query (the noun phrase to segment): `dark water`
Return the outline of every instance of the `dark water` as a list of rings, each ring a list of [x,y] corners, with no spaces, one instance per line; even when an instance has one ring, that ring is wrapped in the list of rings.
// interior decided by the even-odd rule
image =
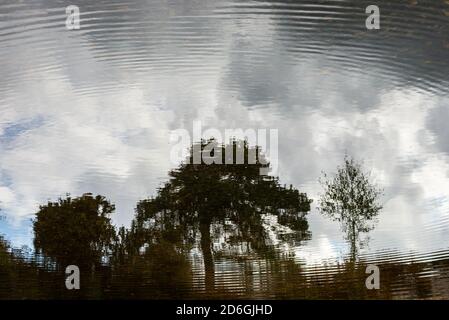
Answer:
[[[381,30],[365,30],[367,1],[77,1],[81,11],[81,30],[67,30],[65,26],[67,1],[3,1],[0,5],[0,212],[5,217],[0,220],[0,298],[158,298],[163,297],[336,298],[449,298],[449,131],[446,123],[449,118],[449,3],[445,1],[375,1],[381,11]],[[170,131],[182,128],[190,131],[194,120],[200,120],[205,128],[276,128],[279,133],[279,183],[293,186],[314,200],[307,215],[308,235],[278,227],[276,217],[263,217],[267,235],[262,250],[256,251],[247,239],[235,239],[223,225],[210,223],[212,274],[199,239],[182,252],[163,242],[121,263],[104,262],[88,270],[79,292],[70,292],[64,288],[64,271],[48,256],[35,254],[31,221],[41,205],[67,195],[101,194],[115,204],[113,223],[130,227],[138,201],[157,195],[157,189],[168,179],[167,172],[175,167],[170,161]],[[318,181],[322,171],[334,172],[347,154],[363,162],[376,184],[383,188],[377,225],[366,235],[370,239],[359,248],[357,260],[351,258],[351,247],[338,223],[321,215],[317,207],[322,189]],[[365,289],[365,266],[373,262],[380,267],[380,290]]]

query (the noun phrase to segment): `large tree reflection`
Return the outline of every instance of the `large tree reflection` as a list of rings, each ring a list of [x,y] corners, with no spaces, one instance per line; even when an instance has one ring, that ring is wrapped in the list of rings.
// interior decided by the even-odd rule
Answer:
[[[358,248],[361,243],[360,237],[362,233],[367,233],[374,228],[375,219],[382,207],[378,203],[379,197],[382,191],[370,181],[369,175],[363,172],[361,165],[350,158],[346,156],[344,160],[344,165],[338,168],[336,173],[333,177],[329,177],[326,172],[320,181],[325,191],[321,196],[319,203],[319,210],[325,215],[340,223],[343,231],[346,235],[351,247],[351,258],[355,260],[358,252]]]
[[[309,235],[307,222],[305,216],[310,209],[310,201],[304,193],[300,193],[297,189],[282,187],[276,178],[260,174],[260,169],[268,166],[258,154],[258,147],[250,147],[246,142],[234,141],[228,145],[222,145],[210,140],[192,146],[187,162],[169,173],[170,179],[159,191],[155,198],[140,201],[137,206],[136,215],[126,241],[128,245],[127,251],[134,251],[160,243],[169,243],[179,250],[188,250],[198,246],[202,253],[205,271],[205,281],[207,290],[214,290],[214,256],[242,256],[253,254],[264,256],[274,254],[273,237],[280,235],[276,240],[291,241],[300,241]],[[221,158],[223,164],[206,164],[204,160],[197,164],[193,164],[194,152],[204,152],[209,144],[215,144],[209,156]],[[235,164],[239,151],[244,157],[244,164]],[[225,164],[230,151],[232,151],[232,164]],[[257,156],[253,164],[248,160],[253,151]]]

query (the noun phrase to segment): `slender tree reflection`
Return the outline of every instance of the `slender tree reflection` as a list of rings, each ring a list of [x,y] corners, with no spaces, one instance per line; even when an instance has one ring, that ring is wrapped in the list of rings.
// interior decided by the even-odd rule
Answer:
[[[363,172],[361,165],[350,158],[346,156],[343,167],[339,167],[335,175],[331,178],[325,173],[320,180],[325,192],[321,196],[319,203],[319,209],[321,213],[341,223],[342,231],[346,233],[346,238],[349,242],[351,247],[351,256],[353,260],[356,260],[359,245],[361,245],[360,234],[367,233],[374,228],[375,219],[382,207],[378,204],[379,196],[383,192],[370,182],[369,175]]]
[[[210,156],[220,158],[222,164],[205,164],[203,155],[201,163],[193,164],[197,152],[202,153],[213,140],[200,142],[192,147],[187,162],[169,173],[170,179],[158,192],[156,197],[138,203],[135,218],[127,242],[132,245],[127,251],[134,250],[157,243],[171,243],[178,250],[188,250],[198,245],[201,250],[204,264],[206,288],[212,291],[214,287],[214,255],[229,253],[238,246],[241,253],[256,253],[264,256],[273,254],[273,248],[270,244],[271,239],[266,228],[271,218],[278,217],[274,224],[286,226],[297,233],[290,240],[300,241],[309,236],[306,214],[310,209],[310,201],[306,195],[291,187],[287,188],[280,186],[277,178],[260,174],[260,169],[269,166],[259,159],[258,147],[250,147],[246,142],[234,141],[229,145],[216,144]],[[223,248],[213,249],[214,234],[224,242]],[[238,152],[244,155],[244,164],[235,164]],[[232,150],[232,164],[226,164],[225,156],[229,156],[229,150]],[[256,160],[251,165],[248,159],[252,152],[257,155]]]

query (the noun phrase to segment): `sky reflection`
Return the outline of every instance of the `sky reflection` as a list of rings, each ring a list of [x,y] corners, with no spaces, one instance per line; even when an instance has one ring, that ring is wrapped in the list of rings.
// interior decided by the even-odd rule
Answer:
[[[0,231],[16,245],[31,244],[28,221],[40,204],[68,193],[78,195],[88,192],[104,195],[116,204],[115,223],[127,225],[131,221],[137,201],[154,194],[171,167],[169,132],[182,127],[191,131],[193,120],[200,120],[205,128],[277,128],[279,132],[279,171],[281,182],[295,185],[315,200],[321,191],[317,181],[322,171],[333,172],[346,153],[362,161],[385,191],[378,226],[371,234],[370,250],[394,249],[421,252],[446,248],[449,228],[449,133],[445,121],[448,115],[449,23],[440,6],[428,7],[426,24],[420,23],[419,9],[410,8],[410,23],[394,19],[402,7],[386,6],[384,27],[379,34],[367,34],[363,29],[364,14],[348,2],[323,1],[316,5],[326,12],[339,11],[342,20],[330,25],[329,20],[311,19],[311,26],[304,23],[305,16],[313,17],[313,8],[293,7],[286,2],[282,10],[265,2],[240,2],[192,1],[182,5],[165,1],[97,2],[79,1],[83,19],[81,31],[71,32],[64,28],[64,1],[41,1],[0,5],[0,13],[6,16],[0,24],[0,207],[8,221],[0,223]],[[338,257],[347,250],[338,225],[324,219],[313,209],[309,221],[312,238],[303,246],[296,248],[297,254],[311,261]]]

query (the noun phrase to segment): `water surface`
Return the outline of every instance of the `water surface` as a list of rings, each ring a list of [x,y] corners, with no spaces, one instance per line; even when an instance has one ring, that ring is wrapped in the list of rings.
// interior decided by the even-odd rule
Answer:
[[[183,296],[183,291],[203,297],[326,297],[448,298],[449,220],[449,131],[446,123],[449,116],[449,5],[447,1],[375,1],[381,11],[381,30],[365,30],[367,1],[94,1],[77,1],[81,11],[81,29],[69,31],[65,26],[67,1],[24,0],[3,2],[0,7],[0,213],[6,217],[0,221],[0,232],[12,248],[30,247],[21,254],[33,256],[31,221],[40,205],[68,194],[78,196],[87,192],[104,195],[115,204],[114,224],[129,226],[137,202],[155,194],[173,167],[169,160],[171,130],[182,128],[192,130],[193,120],[200,120],[205,128],[275,128],[279,130],[279,176],[282,184],[293,185],[316,201],[322,191],[318,181],[322,171],[333,172],[347,154],[361,160],[377,184],[384,188],[383,208],[367,245],[360,249],[360,264],[375,262],[381,264],[388,275],[388,286],[379,294],[353,289],[363,285],[365,276],[362,266],[355,271],[348,261],[350,249],[338,224],[320,215],[314,202],[307,218],[311,236],[296,245],[273,244],[277,253],[274,257],[249,256],[239,251],[229,256],[219,254],[223,243],[218,236],[213,245],[215,285],[212,291],[205,289],[201,249],[191,251],[180,267],[155,284],[148,272],[136,278],[122,278],[109,289],[99,281],[86,297],[127,297],[131,290],[136,297],[149,298]],[[52,278],[35,280],[36,295],[16,289],[25,286],[20,280],[13,280],[0,273],[0,297],[64,297],[68,294],[59,282]],[[16,292],[11,296],[1,285],[15,283]],[[55,283],[45,294],[38,290],[46,283]],[[159,262],[154,270],[164,269],[169,262]],[[38,266],[41,260],[31,258]]]

